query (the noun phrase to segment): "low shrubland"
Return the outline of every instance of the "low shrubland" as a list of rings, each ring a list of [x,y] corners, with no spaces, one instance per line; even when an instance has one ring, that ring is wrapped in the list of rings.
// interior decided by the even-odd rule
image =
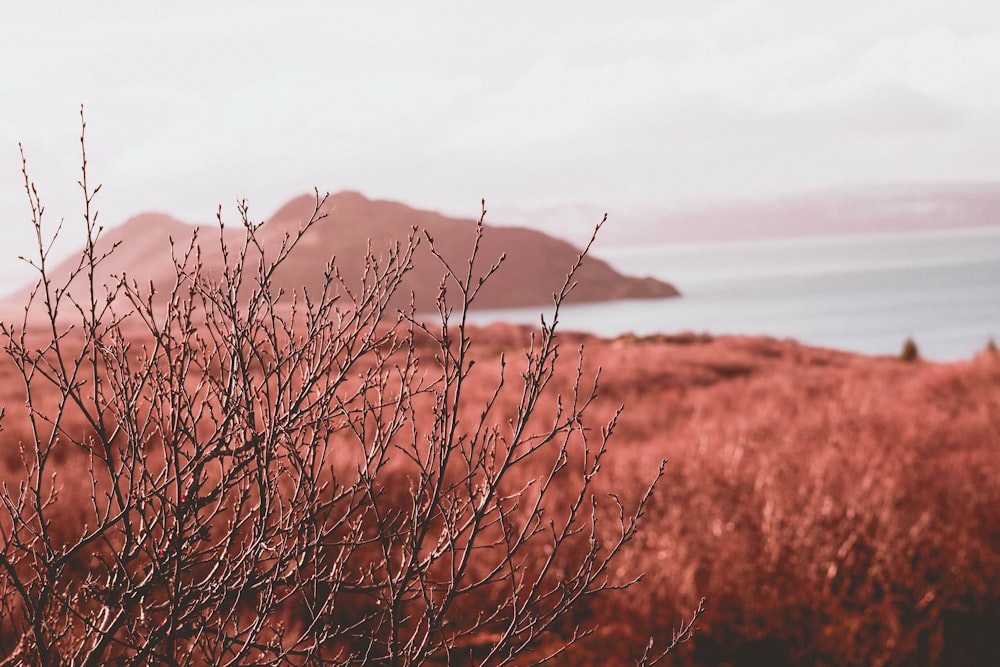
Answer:
[[[671,664],[995,665],[1000,653],[993,638],[1000,623],[1000,382],[1000,357],[987,351],[964,363],[938,364],[857,355],[804,347],[792,342],[750,338],[722,338],[686,344],[653,339],[587,342],[589,362],[603,366],[601,399],[626,405],[615,436],[627,443],[627,455],[615,457],[609,483],[622,488],[662,455],[670,460],[668,477],[647,511],[647,528],[626,553],[627,564],[644,572],[655,593],[651,598],[623,597],[612,618],[629,618],[614,634],[668,632],[696,597],[708,596],[711,611],[700,621],[697,641]]]

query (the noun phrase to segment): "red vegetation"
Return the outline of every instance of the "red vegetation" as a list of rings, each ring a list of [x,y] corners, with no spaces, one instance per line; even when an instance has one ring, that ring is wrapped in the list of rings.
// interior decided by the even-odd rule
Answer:
[[[649,633],[669,636],[703,595],[709,598],[709,613],[701,619],[695,641],[670,655],[674,665],[756,664],[897,665],[989,664],[998,654],[989,632],[1000,622],[1000,459],[1000,358],[988,351],[968,362],[943,365],[854,355],[761,338],[713,338],[693,335],[605,340],[565,332],[559,336],[564,353],[585,343],[584,373],[602,368],[598,399],[590,408],[594,424],[625,406],[605,461],[602,488],[615,491],[628,507],[639,498],[662,456],[670,459],[666,478],[646,510],[641,532],[621,556],[617,578],[646,573],[640,587],[593,606],[581,605],[569,620],[598,630],[566,656],[566,664],[627,664]],[[464,389],[472,407],[493,391],[501,353],[514,360],[530,339],[531,330],[506,324],[475,331],[470,356],[478,362]],[[6,463],[5,482],[17,482],[17,443],[28,436],[18,408],[16,376],[7,361],[0,368],[7,414],[0,440]],[[63,493],[87,498],[89,482],[80,473],[83,456],[63,462]],[[561,365],[553,382],[562,389],[571,387],[576,373],[572,363]],[[497,414],[513,414],[518,396],[502,394]],[[526,482],[542,469],[525,466],[511,483]],[[541,414],[553,409],[554,392],[542,397]]]
[[[995,633],[1000,624],[1000,421],[1000,355],[987,351],[969,361],[955,364],[905,363],[891,357],[869,357],[761,338],[715,338],[691,334],[606,340],[565,333],[560,336],[564,349],[585,344],[585,371],[603,370],[591,417],[599,421],[624,404],[602,483],[629,503],[662,457],[668,458],[667,476],[643,519],[643,529],[619,565],[624,573],[645,572],[641,587],[579,614],[599,626],[598,633],[565,664],[629,664],[629,649],[651,633],[669,636],[703,595],[710,604],[693,642],[670,655],[673,665],[915,665],[1000,665]],[[528,340],[529,329],[500,324],[478,332],[472,354],[482,361],[516,349]]]
[[[995,632],[1000,625],[1000,417],[1000,356],[986,351],[970,362],[942,365],[867,357],[754,338],[708,339],[688,337],[587,341],[587,363],[604,366],[600,393],[606,409],[621,402],[626,406],[615,435],[618,443],[610,485],[625,489],[663,455],[670,459],[666,481],[630,554],[631,567],[646,572],[644,595],[623,597],[620,609],[602,611],[612,638],[668,631],[700,595],[709,598],[709,613],[701,620],[696,638],[672,664],[975,665],[1000,664]]]

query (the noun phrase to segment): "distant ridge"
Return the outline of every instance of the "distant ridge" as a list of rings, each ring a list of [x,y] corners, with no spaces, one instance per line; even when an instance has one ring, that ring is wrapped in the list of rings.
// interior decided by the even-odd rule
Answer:
[[[601,247],[668,244],[682,242],[736,241],[813,236],[829,236],[994,226],[1000,226],[1000,182],[904,184],[838,188],[763,199],[720,199],[668,204],[639,205],[615,210],[615,223],[604,235]],[[578,240],[586,233],[585,225],[578,225],[576,221],[593,217],[595,210],[584,206],[565,206],[549,209],[517,209],[517,218],[551,234]],[[582,212],[567,221],[564,211],[576,209]]]
[[[631,242],[653,239],[664,243],[682,240],[727,240],[876,233],[1000,225],[1000,183],[958,183],[952,184],[876,186],[824,191],[785,197],[763,202],[734,202],[649,217],[644,224],[621,224],[610,237],[623,232],[631,236]]]
[[[413,226],[432,235],[438,252],[454,267],[465,267],[474,245],[475,221],[453,218],[391,201],[373,201],[357,192],[341,192],[330,196],[322,207],[326,217],[309,230],[274,277],[274,287],[290,292],[319,289],[326,263],[334,256],[341,272],[349,281],[360,274],[369,242],[378,255],[396,241],[404,242]],[[503,253],[507,255],[503,266],[480,293],[474,307],[488,309],[551,305],[553,293],[561,287],[580,250],[569,243],[527,228],[486,226],[476,266],[481,274]],[[104,232],[97,247],[100,253],[119,243],[114,253],[98,267],[97,284],[108,284],[123,273],[143,287],[152,282],[162,300],[175,281],[168,239],[173,238],[178,251],[184,249],[197,229],[203,264],[211,272],[220,273],[223,266],[217,225],[192,226],[161,213],[144,213]],[[600,259],[589,256],[578,272],[570,302],[593,302],[623,299],[661,298],[679,295],[675,287],[652,278],[637,278],[621,275]],[[433,310],[443,270],[423,239],[415,256],[413,268],[397,298],[398,307],[409,303],[411,291],[418,311]],[[262,225],[258,233],[265,249],[277,250],[286,233],[293,233],[311,217],[317,203],[313,195],[302,195],[284,204]],[[229,223],[224,231],[227,245],[235,250],[242,243],[243,233],[241,226]],[[78,254],[58,266],[53,273],[59,283],[75,266]],[[20,291],[7,300],[22,300],[27,291]],[[76,283],[71,292],[84,286]]]

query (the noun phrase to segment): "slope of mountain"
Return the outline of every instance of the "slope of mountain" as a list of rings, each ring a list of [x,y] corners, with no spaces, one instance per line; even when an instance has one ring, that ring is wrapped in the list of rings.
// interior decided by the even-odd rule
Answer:
[[[369,200],[357,192],[341,192],[328,198],[321,209],[326,216],[307,232],[274,277],[274,286],[286,291],[320,288],[326,263],[333,257],[349,285],[359,279],[369,243],[376,254],[383,254],[393,243],[405,241],[413,226],[430,234],[439,253],[456,269],[465,269],[474,244],[475,222],[451,218],[429,211],[416,210],[397,202]],[[551,303],[553,293],[561,287],[580,250],[570,244],[527,228],[486,226],[475,270],[480,275],[504,252],[507,258],[492,280],[485,285],[474,306],[481,309],[540,306]],[[174,261],[171,255],[171,239],[175,255],[184,252],[196,230],[204,268],[217,273],[224,267],[217,226],[191,226],[163,214],[145,213],[105,232],[98,243],[99,254],[119,245],[98,267],[97,284],[110,284],[123,275],[142,286],[154,283],[159,298],[164,298],[175,281]],[[621,275],[600,259],[588,257],[576,275],[577,285],[569,301],[590,302],[636,298],[661,298],[679,295],[672,286],[652,278],[635,278]],[[403,289],[397,294],[396,305],[403,306],[413,295],[418,311],[432,310],[444,270],[430,253],[426,239],[422,239]],[[309,194],[290,200],[260,227],[258,235],[266,252],[276,253],[286,235],[295,233],[313,214],[317,200]],[[240,247],[244,234],[241,226],[229,225],[223,230],[223,238],[231,251]],[[72,257],[53,270],[57,285],[67,277],[78,261]],[[82,279],[76,279],[72,291],[82,288]],[[23,301],[23,290],[10,298]]]

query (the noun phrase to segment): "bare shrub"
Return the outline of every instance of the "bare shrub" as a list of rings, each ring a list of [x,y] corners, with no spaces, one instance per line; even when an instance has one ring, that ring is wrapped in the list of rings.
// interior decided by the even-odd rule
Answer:
[[[224,241],[222,211],[218,244],[226,267],[214,275],[201,260],[200,239],[170,247],[176,271],[173,285],[144,285],[124,274],[112,285],[95,284],[95,270],[109,255],[102,249],[84,148],[81,181],[88,241],[70,278],[59,285],[53,279],[40,196],[23,168],[38,244],[38,281],[19,323],[0,326],[6,360],[23,382],[25,410],[17,415],[20,454],[0,493],[0,652],[11,663],[99,665],[194,664],[513,664],[561,654],[591,628],[566,622],[576,604],[638,580],[613,574],[609,566],[636,534],[638,521],[663,473],[663,461],[649,473],[648,487],[627,507],[614,495],[597,496],[595,484],[616,420],[594,430],[584,417],[596,394],[596,379],[578,370],[570,387],[550,385],[561,350],[554,330],[583,253],[555,298],[552,316],[531,339],[513,374],[504,358],[475,371],[464,314],[499,264],[482,267],[475,242],[467,267],[444,263],[435,325],[389,306],[420,242],[435,243],[416,232],[384,253],[369,252],[361,281],[344,279],[331,262],[321,292],[284,295],[271,288],[271,277],[323,216],[320,193],[312,216],[278,248],[264,247],[245,204],[238,207],[245,240],[237,248]],[[495,372],[491,393],[470,400],[466,393],[475,372]],[[540,397],[558,391],[555,411],[537,412]],[[659,660],[667,646],[648,647],[642,662]],[[693,619],[672,642],[690,635]]]
[[[899,357],[901,361],[910,363],[916,361],[920,358],[918,346],[912,337],[907,337],[904,342]]]

